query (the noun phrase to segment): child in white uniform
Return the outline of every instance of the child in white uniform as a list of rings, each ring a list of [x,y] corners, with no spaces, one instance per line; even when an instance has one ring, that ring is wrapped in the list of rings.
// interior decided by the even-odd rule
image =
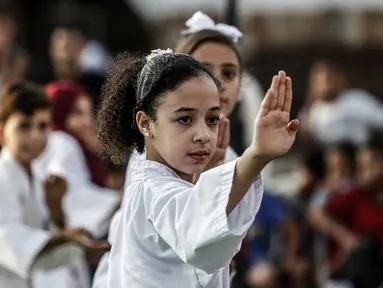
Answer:
[[[102,101],[99,113],[99,127],[101,144],[105,153],[110,155],[117,164],[126,160],[132,151],[146,152],[146,159],[136,161],[131,170],[131,183],[126,192],[121,215],[117,222],[112,250],[110,255],[107,287],[229,287],[229,264],[238,249],[259,208],[262,192],[260,172],[272,159],[284,155],[293,144],[299,121],[289,119],[292,96],[290,79],[282,71],[275,77],[256,120],[253,143],[239,159],[202,173],[216,150],[220,115],[220,84],[210,70],[190,56],[169,51],[157,51],[145,58],[135,57],[125,53],[119,55],[111,68],[108,79],[103,89]],[[246,193],[252,185],[256,188],[253,193]],[[199,180],[194,184],[195,176],[200,174]]]
[[[200,12],[196,12],[186,23],[189,29],[188,31],[183,31],[184,36],[180,38],[177,48],[177,52],[189,54],[199,61],[209,66],[220,78],[224,83],[225,88],[220,92],[221,119],[219,127],[219,134],[216,152],[205,169],[214,167],[234,160],[239,157],[229,145],[230,139],[230,125],[228,121],[225,117],[229,117],[240,97],[241,89],[241,80],[243,72],[242,62],[237,43],[242,34],[237,28],[227,25],[216,24],[206,15]],[[99,264],[98,268],[93,280],[93,288],[102,288],[106,286],[105,284],[108,268],[108,261],[109,253],[105,253]],[[130,183],[130,169],[138,155],[136,154],[131,157],[126,176],[126,188]],[[256,115],[259,107],[247,107],[247,109],[255,109],[252,113]],[[111,224],[110,231],[111,236],[113,233],[112,229],[116,226]],[[113,240],[110,236],[108,240],[112,245]],[[252,128],[254,123],[248,123]],[[118,216],[114,216],[115,223]],[[249,189],[254,191],[254,186]]]
[[[37,277],[46,270],[66,266],[82,255],[82,251],[70,244],[92,249],[108,249],[109,245],[92,240],[87,232],[79,228],[49,230],[44,228],[44,221],[48,215],[58,227],[56,220],[61,217],[55,217],[59,211],[63,194],[58,182],[51,178],[45,186],[36,178],[31,162],[38,157],[46,145],[51,117],[50,102],[44,92],[34,85],[29,83],[17,83],[9,87],[4,88],[0,104],[0,139],[3,146],[0,156],[0,287],[24,288],[55,287],[55,283]]]

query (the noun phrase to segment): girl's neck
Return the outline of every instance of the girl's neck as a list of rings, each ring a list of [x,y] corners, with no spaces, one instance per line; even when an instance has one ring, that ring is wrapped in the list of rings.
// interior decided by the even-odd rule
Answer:
[[[157,152],[152,152],[152,150],[150,149],[146,149],[146,159],[152,161],[160,163],[166,166],[175,172],[182,180],[192,183],[194,183],[194,176],[196,175],[190,174],[186,174],[179,171],[170,166]]]

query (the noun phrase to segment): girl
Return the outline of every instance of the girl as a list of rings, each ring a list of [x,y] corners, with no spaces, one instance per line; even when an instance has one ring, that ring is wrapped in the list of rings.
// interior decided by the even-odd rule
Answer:
[[[70,246],[62,244],[75,243],[87,248],[108,249],[108,244],[93,241],[83,229],[57,229],[53,231],[44,230],[43,224],[45,216],[57,213],[51,209],[61,206],[61,201],[63,194],[63,187],[60,183],[50,177],[50,182],[43,187],[42,183],[36,178],[31,162],[41,154],[47,141],[51,117],[50,110],[50,101],[40,89],[34,85],[27,83],[18,83],[4,89],[1,96],[0,111],[0,141],[3,146],[0,157],[0,287],[24,288],[37,287],[51,287],[56,285],[45,281],[38,281],[46,278],[37,279],[38,273],[45,269],[51,269],[71,263],[82,255],[77,250]],[[43,199],[44,189],[47,197]],[[47,206],[49,211],[44,210]]]
[[[297,120],[288,122],[292,99],[291,80],[282,71],[275,77],[257,118],[253,142],[241,158],[211,170],[201,175],[196,185],[192,184],[195,176],[203,171],[216,150],[220,112],[220,85],[212,72],[189,55],[158,50],[146,58],[137,58],[125,53],[119,55],[113,65],[103,91],[99,117],[100,140],[105,153],[110,154],[116,163],[127,160],[133,150],[146,153],[146,159],[135,161],[131,171],[131,182],[125,194],[124,206],[115,230],[115,237],[109,261],[110,265],[106,287],[178,287],[182,282],[182,287],[229,287],[229,270],[228,265],[238,249],[259,208],[262,195],[261,171],[272,159],[284,155],[291,147],[299,124]],[[253,184],[256,189],[246,193]]]
[[[200,12],[196,12],[185,24],[189,26],[189,31],[182,31],[187,35],[183,36],[177,46],[177,51],[181,53],[190,54],[198,60],[209,66],[224,82],[220,96],[222,111],[223,116],[219,124],[219,132],[216,152],[205,169],[212,168],[225,162],[230,162],[238,157],[232,148],[228,147],[230,140],[230,132],[229,121],[225,118],[229,117],[240,97],[240,88],[243,71],[241,56],[237,46],[237,42],[242,35],[240,31],[234,27],[221,24],[215,25],[213,21],[206,15]],[[108,262],[108,253],[106,253],[99,264],[97,273],[94,278],[93,288],[105,287],[104,280],[106,277]],[[129,165],[131,168],[138,155],[133,155]],[[126,188],[130,181],[129,170],[128,168],[126,180]],[[256,105],[253,107],[254,115],[260,106]],[[112,231],[115,225],[111,225],[110,230],[110,236]],[[253,130],[253,125],[251,122],[249,125]],[[113,243],[111,238],[108,242]],[[117,219],[118,215],[113,218]],[[249,111],[252,108],[248,107]]]
[[[52,132],[49,137],[48,145],[43,154],[35,163],[35,167],[39,172],[39,176],[44,180],[48,174],[62,177],[68,187],[68,194],[64,200],[65,220],[67,225],[85,227],[98,238],[106,235],[109,226],[109,222],[119,203],[118,191],[105,188],[107,180],[107,171],[102,160],[96,152],[98,143],[95,133],[92,102],[89,96],[81,86],[68,82],[55,82],[45,87],[52,104]]]
[[[239,49],[238,44],[239,39],[244,35],[235,27],[224,24],[215,24],[213,20],[208,16],[198,10],[186,23],[188,29],[181,32],[183,35],[177,45],[176,52],[190,54],[199,61],[209,66],[220,79],[224,83],[222,92],[220,96],[222,111],[225,116],[229,118],[237,103],[241,98],[242,105],[240,105],[241,113],[241,117],[245,117],[250,121],[244,121],[247,137],[232,137],[236,141],[233,144],[237,151],[243,151],[243,144],[240,138],[250,138],[245,141],[250,145],[253,128],[253,120],[259,108],[261,100],[265,94],[261,88],[257,86],[257,82],[254,78],[250,85],[250,77],[244,70],[242,59]],[[232,155],[233,150],[229,147],[227,155],[234,159],[238,155]],[[241,87],[247,89],[245,94]],[[252,93],[247,93],[250,89]],[[246,87],[241,86],[246,84]],[[251,89],[248,88],[251,84]]]

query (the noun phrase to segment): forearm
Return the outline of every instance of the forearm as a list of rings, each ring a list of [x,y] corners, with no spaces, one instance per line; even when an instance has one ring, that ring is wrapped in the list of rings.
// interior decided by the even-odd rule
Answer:
[[[339,243],[341,243],[344,238],[345,234],[350,234],[350,232],[344,227],[329,216],[322,210],[324,209],[317,207],[319,208],[312,208],[310,212],[310,221],[314,227],[315,227],[321,231],[330,235],[333,239]]]
[[[235,174],[233,179],[233,183],[230,194],[226,210],[227,216],[231,213],[246,194],[250,188],[252,184],[256,178],[261,172],[266,165],[267,165],[268,161],[264,160],[259,157],[255,156],[248,148],[237,162],[235,170]]]

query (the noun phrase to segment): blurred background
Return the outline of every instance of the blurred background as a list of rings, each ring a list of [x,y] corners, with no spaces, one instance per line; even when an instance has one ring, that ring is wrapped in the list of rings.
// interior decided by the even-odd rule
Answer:
[[[0,0],[0,86],[24,79],[31,80],[43,85],[56,80],[76,78],[86,88],[97,106],[101,87],[112,56],[123,50],[147,52],[155,48],[174,48],[187,19],[196,11],[201,10],[217,22],[224,22],[238,27],[244,34],[240,47],[246,71],[252,81],[243,84],[245,94],[257,103],[247,115],[256,115],[263,92],[267,90],[273,75],[283,68],[293,80],[294,97],[292,117],[299,117],[302,125],[298,139],[290,154],[269,166],[264,176],[268,195],[254,226],[250,231],[248,243],[237,259],[237,287],[288,287],[324,287],[353,287],[349,284],[328,284],[329,272],[328,248],[320,241],[322,234],[331,234],[328,238],[351,240],[346,243],[337,243],[348,251],[354,251],[353,238],[348,233],[334,236],[327,217],[338,203],[331,206],[325,216],[325,198],[335,190],[342,190],[344,182],[351,183],[366,169],[377,171],[375,190],[383,194],[383,168],[372,161],[379,156],[366,158],[364,148],[373,147],[370,153],[382,153],[383,148],[378,140],[370,145],[371,139],[381,139],[370,129],[383,130],[383,4],[382,0],[208,0],[76,0]],[[252,120],[244,116],[244,104],[240,101],[231,119],[232,131],[232,146],[237,153],[242,153],[251,134],[247,126]],[[383,226],[382,203],[377,201],[379,208],[372,208],[374,226],[382,234]],[[115,170],[109,186],[117,190],[122,187],[124,171]],[[363,282],[354,282],[354,287],[379,287],[375,284]],[[364,236],[371,234],[357,229],[351,235]],[[346,94],[353,99],[351,104],[343,99]],[[252,95],[251,82],[258,92]]]

